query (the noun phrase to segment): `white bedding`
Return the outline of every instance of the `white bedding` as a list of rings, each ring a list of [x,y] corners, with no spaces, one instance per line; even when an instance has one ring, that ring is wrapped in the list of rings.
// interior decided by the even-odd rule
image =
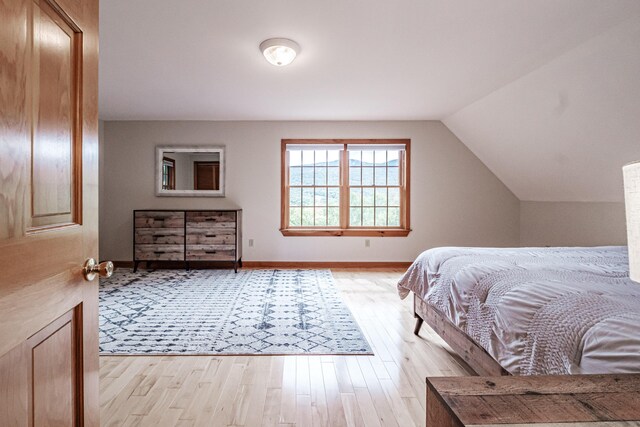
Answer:
[[[564,248],[522,248],[510,249],[445,247],[428,250],[421,254],[398,283],[399,294],[403,299],[412,291],[430,305],[435,306],[510,372],[517,375],[613,373],[640,372],[640,284],[629,280],[627,247]]]

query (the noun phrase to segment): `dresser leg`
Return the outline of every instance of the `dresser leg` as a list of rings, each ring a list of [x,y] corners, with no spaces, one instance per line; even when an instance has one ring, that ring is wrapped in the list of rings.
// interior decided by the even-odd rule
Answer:
[[[137,272],[139,262],[138,261],[134,261],[134,266],[133,271],[134,273]]]
[[[238,264],[239,268],[242,268],[242,259],[241,257],[238,261]]]
[[[238,271],[238,263],[237,259],[234,263],[234,272],[237,273]]]

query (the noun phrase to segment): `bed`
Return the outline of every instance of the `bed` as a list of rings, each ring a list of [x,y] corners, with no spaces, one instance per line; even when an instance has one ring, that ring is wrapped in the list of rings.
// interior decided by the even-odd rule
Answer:
[[[427,250],[418,257],[398,283],[398,290],[402,299],[414,292],[414,311],[417,318],[415,334],[425,320],[479,375],[518,375],[623,373],[640,372],[640,284],[629,280],[627,247],[608,246],[588,248],[518,248],[510,249],[446,247]]]

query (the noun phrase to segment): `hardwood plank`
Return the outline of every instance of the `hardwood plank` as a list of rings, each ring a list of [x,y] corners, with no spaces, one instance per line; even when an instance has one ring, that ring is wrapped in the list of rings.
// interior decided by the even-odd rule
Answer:
[[[377,414],[374,404],[368,389],[358,387],[354,389],[359,409],[366,427],[380,427],[382,426]]]
[[[365,425],[364,421],[360,412],[355,393],[341,393],[342,402],[348,427],[364,427]]]
[[[279,426],[279,419],[281,400],[281,393],[282,393],[280,388],[268,388],[267,395],[265,401],[264,411],[264,416],[262,422],[262,426],[266,427]]]
[[[279,423],[295,423],[296,419],[296,371],[297,357],[287,356],[285,358],[282,381],[281,388],[281,405]]]
[[[296,396],[296,426],[313,426],[312,417],[312,412],[311,399],[310,395],[300,394]]]
[[[350,356],[337,356],[333,358],[340,393],[353,393],[353,387],[346,359]]]
[[[315,427],[319,426],[323,427],[329,425],[329,416],[327,404],[321,359],[319,356],[311,356],[309,359],[310,385],[311,393],[312,417],[312,425]]]
[[[325,392],[329,414],[330,425],[338,427],[345,426],[347,425],[346,419],[339,388],[334,365],[333,363],[321,363],[325,388]]]

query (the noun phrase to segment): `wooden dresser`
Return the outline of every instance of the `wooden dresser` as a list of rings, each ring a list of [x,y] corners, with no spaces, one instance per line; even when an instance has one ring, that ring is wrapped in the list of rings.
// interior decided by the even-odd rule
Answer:
[[[613,374],[609,375],[535,376],[469,377],[427,377],[426,405],[427,409],[427,427],[490,427],[529,426],[594,427],[599,426],[618,427],[640,426],[640,374]]]
[[[184,262],[186,269],[190,267],[190,262],[216,261],[233,263],[235,272],[242,264],[242,210],[134,210],[133,252],[134,272],[143,260],[147,265],[151,262],[177,261]]]

